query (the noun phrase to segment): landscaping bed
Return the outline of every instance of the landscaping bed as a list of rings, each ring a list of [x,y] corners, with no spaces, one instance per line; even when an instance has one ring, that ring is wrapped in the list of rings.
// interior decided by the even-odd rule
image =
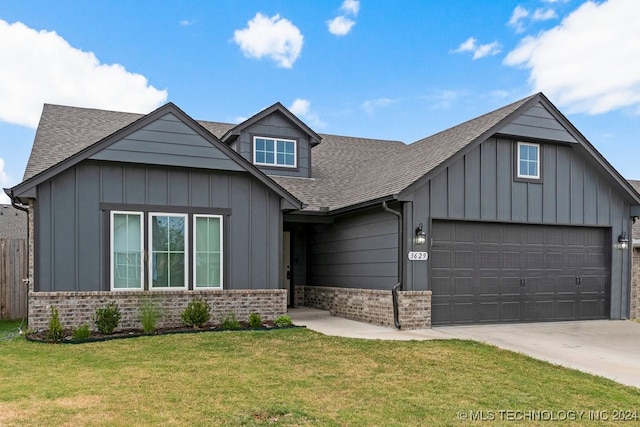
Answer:
[[[129,329],[116,331],[110,334],[104,334],[97,331],[90,331],[89,337],[75,338],[73,329],[64,329],[62,339],[55,341],[50,339],[48,330],[36,331],[32,331],[26,334],[26,340],[34,342],[76,344],[132,338],[147,336],[153,336],[177,334],[187,334],[209,332],[240,331],[267,331],[275,329],[298,328],[304,326],[288,325],[283,325],[279,326],[275,325],[273,321],[263,322],[262,327],[251,327],[248,322],[239,322],[239,328],[226,328],[221,325],[197,328],[182,326],[159,328],[152,333],[146,333],[141,329]]]

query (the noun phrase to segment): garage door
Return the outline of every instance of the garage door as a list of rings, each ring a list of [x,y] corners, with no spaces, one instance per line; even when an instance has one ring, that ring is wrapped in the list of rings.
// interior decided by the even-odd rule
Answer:
[[[609,318],[610,261],[610,234],[608,229],[587,227],[527,225],[434,220],[432,226],[432,244],[430,260],[430,270],[432,297],[432,321],[433,325],[599,319]]]

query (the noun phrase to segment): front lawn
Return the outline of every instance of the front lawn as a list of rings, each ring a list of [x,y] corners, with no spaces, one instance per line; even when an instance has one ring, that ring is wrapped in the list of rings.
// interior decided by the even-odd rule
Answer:
[[[521,355],[470,341],[385,342],[329,337],[304,329],[249,332],[217,332],[145,337],[88,344],[45,344],[28,342],[21,338],[0,341],[0,425],[299,425],[362,426],[487,424],[483,421],[460,420],[466,416],[493,420],[492,425],[515,424],[500,417],[530,413],[569,416],[570,411],[584,411],[582,418],[564,425],[584,425],[589,415],[623,409],[640,411],[640,390],[620,385],[611,381],[537,361]]]

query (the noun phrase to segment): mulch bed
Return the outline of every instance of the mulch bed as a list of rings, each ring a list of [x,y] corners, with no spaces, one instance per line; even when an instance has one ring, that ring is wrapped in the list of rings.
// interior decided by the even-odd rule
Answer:
[[[67,344],[76,344],[133,338],[148,336],[154,336],[176,334],[185,334],[211,332],[238,331],[268,331],[278,329],[284,329],[304,327],[295,325],[280,327],[275,326],[272,322],[265,322],[261,328],[252,328],[245,322],[240,322],[240,329],[224,329],[219,326],[214,326],[199,328],[194,328],[182,326],[178,327],[157,328],[153,334],[145,334],[141,329],[118,330],[111,334],[106,335],[102,334],[97,331],[91,331],[90,337],[85,339],[73,339],[73,333],[71,329],[64,329],[64,338],[56,343]],[[27,341],[46,343],[55,343],[49,339],[47,330],[29,332],[26,336]]]

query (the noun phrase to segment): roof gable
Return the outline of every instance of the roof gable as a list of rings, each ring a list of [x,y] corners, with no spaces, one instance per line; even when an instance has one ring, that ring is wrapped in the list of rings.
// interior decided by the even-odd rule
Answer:
[[[282,197],[291,208],[301,209],[301,202],[230,148],[172,103],[168,103],[147,115],[143,116],[96,142],[72,154],[58,163],[27,179],[10,190],[18,197],[33,197],[33,190],[39,184],[87,159],[124,161],[167,165],[166,160],[170,165],[200,167],[188,164],[202,162],[197,159],[197,154],[205,154],[216,161],[207,168],[217,168],[221,164],[226,170],[245,171],[252,175]],[[184,152],[181,156],[175,154],[176,150]],[[183,134],[177,139],[172,133]],[[37,153],[36,147],[33,148],[32,157]]]
[[[138,130],[106,147],[100,151],[88,157],[88,159],[185,167],[190,167],[221,170],[244,171],[244,167],[208,139],[198,133],[172,113],[168,113]]]
[[[538,101],[527,109],[524,110],[517,116],[500,128],[496,130],[496,133],[509,136],[521,137],[526,139],[547,140],[557,142],[578,143],[578,141],[564,125],[544,106],[542,101]]]
[[[220,139],[225,142],[232,141],[236,137],[244,130],[256,123],[273,114],[278,113],[282,114],[289,121],[303,132],[308,135],[312,146],[318,145],[321,141],[322,137],[315,132],[279,102],[278,102],[265,109],[229,130]]]

